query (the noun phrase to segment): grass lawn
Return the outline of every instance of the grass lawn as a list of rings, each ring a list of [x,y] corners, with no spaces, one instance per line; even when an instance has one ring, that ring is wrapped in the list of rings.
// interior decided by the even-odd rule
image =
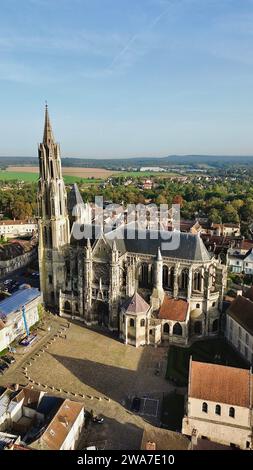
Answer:
[[[5,171],[1,171],[0,169],[0,180],[3,181],[13,181],[13,180],[29,182],[35,182],[38,180],[39,176],[37,173],[23,172]],[[66,184],[83,183],[89,185],[98,184],[102,182],[104,180],[100,179],[96,179],[77,177],[79,176],[64,175],[64,180]]]
[[[167,395],[164,395],[162,404],[161,417],[161,421],[162,425],[169,429],[173,431],[181,431],[182,424],[182,420],[184,415],[184,396],[173,392]]]
[[[172,346],[169,348],[167,365],[166,378],[173,381],[180,386],[186,386],[188,382],[188,378],[190,355],[195,360],[202,362],[206,362],[215,363],[242,368],[248,368],[247,362],[243,360],[231,346],[223,339],[208,339],[210,340],[196,342],[190,348],[181,348],[177,346]]]

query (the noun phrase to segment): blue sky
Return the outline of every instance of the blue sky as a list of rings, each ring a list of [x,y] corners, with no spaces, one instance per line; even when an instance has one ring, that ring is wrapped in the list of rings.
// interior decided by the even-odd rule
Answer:
[[[62,156],[99,157],[164,156],[171,154],[253,154],[253,0],[0,0],[0,66],[1,128],[0,155],[36,156],[36,145],[42,138],[44,103],[47,99],[56,138],[61,142]]]

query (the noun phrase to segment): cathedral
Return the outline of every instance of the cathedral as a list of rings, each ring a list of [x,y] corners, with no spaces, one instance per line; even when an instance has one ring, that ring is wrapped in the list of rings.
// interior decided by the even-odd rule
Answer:
[[[91,222],[89,227],[89,237],[75,237],[76,224],[80,224],[80,212],[84,213],[86,209],[76,184],[67,194],[62,176],[60,147],[54,138],[48,112],[46,105],[43,141],[38,148],[40,177],[38,187],[39,239],[39,262],[41,289],[45,306],[60,315],[78,320],[88,326],[97,325],[117,333],[122,341],[136,347],[149,344],[154,345],[168,342],[186,346],[195,340],[204,337],[217,335],[220,327],[220,317],[224,289],[226,285],[226,267],[207,251],[200,236],[188,233],[170,233],[171,238],[179,235],[179,242],[174,249],[163,249],[163,234],[161,230],[137,230],[135,223],[124,223],[112,230],[105,232],[102,227]]]

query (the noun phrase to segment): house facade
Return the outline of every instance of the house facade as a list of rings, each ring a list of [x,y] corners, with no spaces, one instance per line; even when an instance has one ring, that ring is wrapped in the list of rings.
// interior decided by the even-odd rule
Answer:
[[[196,361],[190,361],[188,392],[185,417],[183,418],[182,433],[192,438],[204,438],[222,444],[243,449],[253,449],[252,430],[252,419],[253,377],[251,371],[246,369],[240,369],[214,364],[201,363]]]

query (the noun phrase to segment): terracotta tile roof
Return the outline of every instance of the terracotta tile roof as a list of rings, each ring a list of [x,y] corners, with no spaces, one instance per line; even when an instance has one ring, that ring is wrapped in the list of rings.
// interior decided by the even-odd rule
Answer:
[[[184,300],[180,299],[175,299],[171,298],[166,295],[165,295],[164,299],[159,311],[158,318],[182,322],[186,320],[186,317],[188,309],[188,302]]]
[[[245,407],[249,407],[251,402],[250,397],[250,380],[253,386],[253,377],[249,370],[213,364],[191,361],[189,397],[210,401],[217,403],[222,403]]]
[[[241,243],[241,244],[240,248],[244,250],[248,250],[247,251],[251,249],[252,247],[253,249],[253,241],[251,240],[243,240]]]
[[[252,335],[253,335],[253,301],[252,301],[248,298],[238,295],[233,301],[229,307],[227,311],[227,314],[233,318],[236,321],[247,331]]]
[[[131,298],[126,301],[123,307],[124,307],[127,313],[133,314],[146,313],[150,308],[149,304],[136,292],[135,293]]]
[[[43,434],[40,439],[40,446],[47,449],[54,450],[60,450],[61,447],[73,426],[80,413],[84,407],[82,403],[76,402],[66,399],[63,403]]]

